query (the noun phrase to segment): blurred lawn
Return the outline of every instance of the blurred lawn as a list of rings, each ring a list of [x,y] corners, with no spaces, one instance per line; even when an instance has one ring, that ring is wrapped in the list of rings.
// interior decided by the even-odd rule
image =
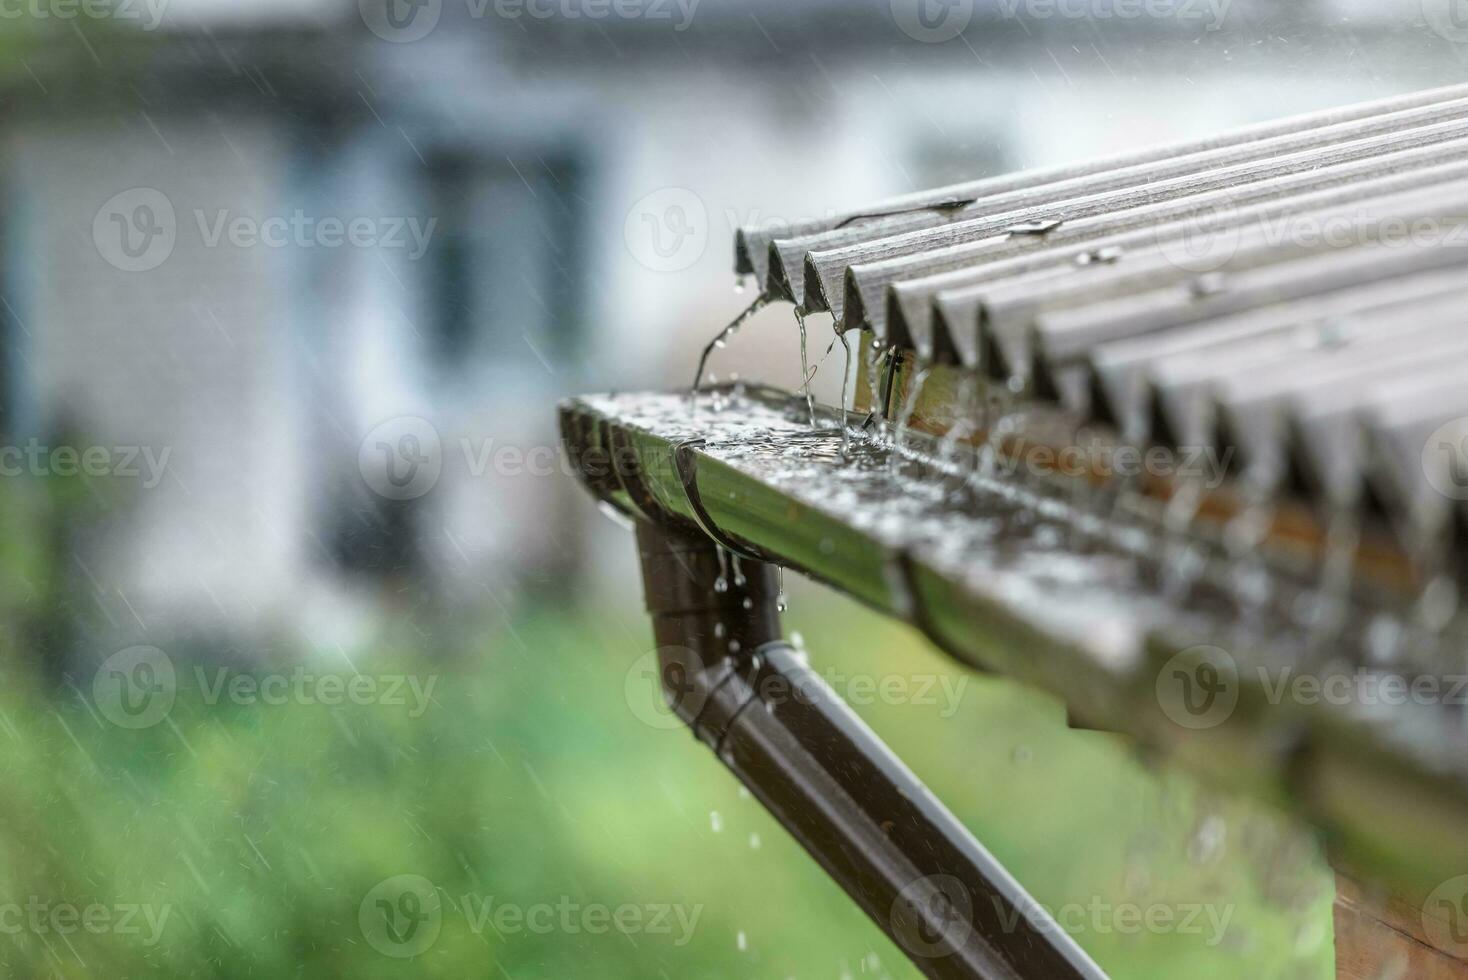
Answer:
[[[179,699],[164,722],[139,732],[116,727],[96,711],[87,685],[50,700],[14,666],[0,696],[0,869],[0,970],[5,976],[220,977],[828,978],[918,975],[705,751],[682,732],[660,729],[639,700],[637,663],[649,647],[649,629],[637,611],[552,607],[478,633],[469,657],[438,675],[431,705],[415,719],[410,706],[205,705],[190,667],[181,662]],[[1325,978],[1331,974],[1330,882],[1313,847],[1261,815],[1145,769],[1111,736],[1068,731],[1057,706],[1006,683],[969,677],[956,715],[944,719],[945,704],[879,704],[862,712],[1043,903],[1209,904],[1232,911],[1224,934],[1132,934],[1087,927],[1076,936],[1116,978],[1240,977]],[[895,626],[844,603],[797,592],[787,625],[807,637],[815,665],[874,676],[950,674],[950,692],[964,675]],[[556,927],[546,933],[475,926],[484,904],[673,905],[698,917],[690,935]],[[359,923],[359,909],[379,882],[402,874],[425,877],[441,901],[439,936],[414,959],[396,959],[374,948]],[[12,928],[25,903],[145,907],[163,927],[155,944],[140,912],[141,932]],[[365,674],[433,671],[404,647],[355,664]],[[352,675],[340,659],[317,658],[311,669]]]

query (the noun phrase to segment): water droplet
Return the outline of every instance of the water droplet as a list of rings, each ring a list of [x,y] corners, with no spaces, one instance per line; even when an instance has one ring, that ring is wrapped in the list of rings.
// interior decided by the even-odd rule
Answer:
[[[749,847],[753,850],[758,850],[761,846],[761,839],[758,833],[751,833],[749,837]]]
[[[710,818],[712,833],[721,833],[723,825],[721,814],[717,811],[711,811]]]
[[[1189,843],[1188,853],[1189,859],[1195,864],[1206,864],[1218,858],[1223,851],[1226,835],[1227,825],[1222,817],[1216,815],[1205,818]]]
[[[714,635],[716,639],[723,639],[726,632],[726,626],[721,622],[714,625]]]
[[[731,640],[728,646],[730,653],[738,653],[741,649],[741,643],[737,640]]]
[[[737,934],[736,942],[738,950],[741,952],[747,951],[747,938],[745,933],[741,930]]]
[[[753,598],[749,597],[745,597],[742,601],[741,606],[746,610],[752,610],[754,606]]]
[[[1295,950],[1297,955],[1302,957],[1310,955],[1320,948],[1325,940],[1325,931],[1323,922],[1312,920],[1303,924],[1297,931],[1295,938]]]
[[[715,581],[714,586],[715,592],[720,594],[728,592],[729,587],[727,579],[721,574]]]
[[[1370,660],[1374,663],[1387,663],[1395,658],[1403,632],[1399,622],[1387,616],[1377,615],[1372,620],[1366,634],[1366,644]]]
[[[1132,860],[1128,862],[1123,881],[1123,892],[1127,897],[1140,899],[1147,896],[1152,886],[1152,878],[1148,869]]]
[[[1426,629],[1432,632],[1443,632],[1447,627],[1457,610],[1459,598],[1456,582],[1451,576],[1442,575],[1427,584],[1418,600],[1416,612],[1417,621]]]

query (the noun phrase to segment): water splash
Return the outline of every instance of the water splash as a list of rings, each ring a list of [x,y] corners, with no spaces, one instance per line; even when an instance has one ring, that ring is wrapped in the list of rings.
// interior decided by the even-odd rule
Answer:
[[[936,448],[935,457],[938,472],[946,474],[944,495],[965,486],[973,472],[974,455],[963,451],[960,446],[967,443],[979,430],[979,404],[977,379],[971,375],[966,375],[961,383],[956,403],[958,417],[950,422]]]

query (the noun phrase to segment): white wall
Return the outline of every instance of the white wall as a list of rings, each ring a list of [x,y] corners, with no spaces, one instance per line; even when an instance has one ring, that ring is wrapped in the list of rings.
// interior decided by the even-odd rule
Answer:
[[[21,414],[31,427],[18,435],[46,437],[63,412],[89,442],[107,447],[144,446],[170,454],[163,481],[153,490],[126,479],[109,484],[121,495],[106,546],[91,556],[100,601],[121,639],[157,630],[178,619],[202,619],[228,625],[269,621],[284,611],[303,566],[303,486],[308,485],[290,371],[288,297],[282,256],[268,249],[204,248],[194,212],[265,215],[277,211],[286,150],[268,125],[233,121],[227,131],[205,118],[177,119],[165,115],[150,120],[105,118],[86,124],[21,126],[6,147],[10,192],[19,209],[9,228],[25,259],[9,263],[28,279],[6,284],[24,327],[18,350],[30,379]],[[109,263],[93,238],[94,218],[112,194],[147,187],[164,194],[175,209],[177,244],[162,265],[146,271],[122,271]]]

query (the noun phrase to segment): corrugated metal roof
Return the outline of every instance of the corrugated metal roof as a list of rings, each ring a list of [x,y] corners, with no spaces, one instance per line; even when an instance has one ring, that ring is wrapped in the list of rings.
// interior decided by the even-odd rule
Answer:
[[[865,241],[946,222],[945,212],[972,202],[981,208],[985,198],[1201,153],[1411,110],[1468,99],[1468,84],[1418,93],[1266,123],[1202,139],[1147,148],[1107,158],[1036,171],[1005,175],[890,199],[864,209],[845,212],[831,217],[781,226],[740,229],[736,235],[736,269],[740,274],[752,274],[764,285],[772,272],[771,249],[797,254],[797,264],[804,259],[800,239],[848,229]]]
[[[840,330],[869,329],[880,344],[913,350],[919,359],[977,371],[1038,402],[1051,404],[1076,425],[1104,427],[1133,444],[1232,450],[1233,474],[1254,493],[1303,495],[1325,515],[1355,508],[1385,518],[1419,566],[1430,568],[1447,540],[1467,526],[1468,417],[1468,333],[1459,330],[1468,291],[1468,113],[1468,87],[1458,86],[1266,124],[1198,141],[1147,149],[1097,162],[993,178],[902,198],[780,232],[742,230],[737,239],[737,269],[758,276],[768,299],[793,301],[806,312],[829,310]]]

